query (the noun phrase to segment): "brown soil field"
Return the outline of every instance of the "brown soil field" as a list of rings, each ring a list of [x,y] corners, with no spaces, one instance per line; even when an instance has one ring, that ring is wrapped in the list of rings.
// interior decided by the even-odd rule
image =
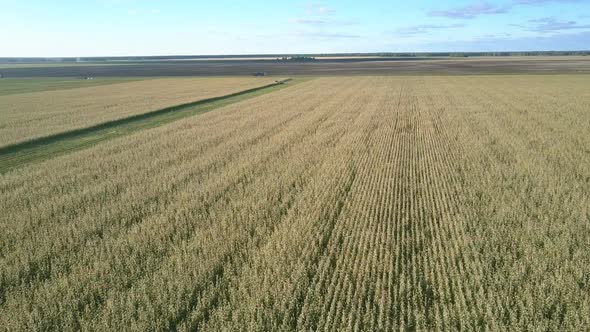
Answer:
[[[175,61],[133,64],[118,63],[113,65],[82,65],[59,67],[9,68],[0,69],[0,73],[7,77],[57,77],[80,76],[107,77],[136,76],[188,76],[229,75],[251,75],[256,72],[265,72],[270,75],[401,75],[456,75],[479,74],[527,74],[590,73],[590,57],[577,56],[567,57],[493,57],[449,59],[441,59],[431,58],[427,59],[401,58],[386,60],[378,58],[351,58],[327,59],[308,62],[283,62],[263,60],[225,60]]]

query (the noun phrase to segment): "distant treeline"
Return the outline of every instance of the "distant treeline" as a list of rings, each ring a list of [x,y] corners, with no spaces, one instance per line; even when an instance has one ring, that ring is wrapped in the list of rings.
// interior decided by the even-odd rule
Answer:
[[[309,56],[290,56],[288,57],[283,57],[277,58],[277,60],[282,61],[291,61],[300,62],[315,61],[316,59],[315,57]]]
[[[180,55],[158,56],[133,56],[111,57],[0,57],[0,63],[57,63],[96,62],[119,61],[150,61],[216,59],[247,58],[276,58],[280,60],[301,61],[308,61],[323,57],[350,57],[361,56],[365,57],[369,56],[390,57],[469,57],[492,56],[585,56],[590,55],[590,51],[523,51],[521,52],[416,52],[402,52],[398,53],[392,52],[364,53],[336,53],[314,54],[259,54],[237,55]]]

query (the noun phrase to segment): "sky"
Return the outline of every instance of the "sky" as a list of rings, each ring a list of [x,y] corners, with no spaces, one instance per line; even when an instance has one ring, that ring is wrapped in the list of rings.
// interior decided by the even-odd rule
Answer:
[[[413,1],[379,0],[370,1],[348,0],[315,2],[280,0],[271,1],[187,0],[0,0],[0,57],[26,57],[169,55],[259,54],[345,53],[368,52],[412,52],[566,50],[590,50],[590,0],[500,0],[496,1],[462,0],[433,0]]]

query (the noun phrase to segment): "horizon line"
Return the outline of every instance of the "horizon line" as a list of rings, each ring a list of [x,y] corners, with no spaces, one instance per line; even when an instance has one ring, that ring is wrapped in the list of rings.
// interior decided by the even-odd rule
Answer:
[[[357,56],[365,55],[382,56],[389,56],[435,55],[456,54],[466,54],[468,55],[500,53],[498,54],[524,53],[540,54],[543,53],[566,53],[570,52],[583,53],[590,53],[590,49],[569,49],[567,50],[528,50],[506,51],[422,51],[415,52],[413,51],[401,51],[393,52],[389,51],[367,52],[359,52],[309,53],[252,53],[212,54],[170,54],[148,55],[95,55],[73,56],[0,56],[0,59],[73,59],[96,58],[165,58],[192,58],[215,57],[269,57],[292,56]]]

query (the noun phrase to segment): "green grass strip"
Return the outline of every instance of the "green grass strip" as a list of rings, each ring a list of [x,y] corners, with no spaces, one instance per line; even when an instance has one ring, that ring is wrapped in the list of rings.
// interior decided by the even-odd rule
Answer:
[[[138,131],[156,127],[187,117],[208,112],[221,107],[285,88],[301,81],[288,79],[280,83],[275,83],[223,96],[206,99],[162,109],[100,124],[90,127],[66,132],[8,146],[0,148],[0,173],[4,173],[11,169],[48,159],[71,152],[87,148],[101,142],[117,138],[134,133]]]

